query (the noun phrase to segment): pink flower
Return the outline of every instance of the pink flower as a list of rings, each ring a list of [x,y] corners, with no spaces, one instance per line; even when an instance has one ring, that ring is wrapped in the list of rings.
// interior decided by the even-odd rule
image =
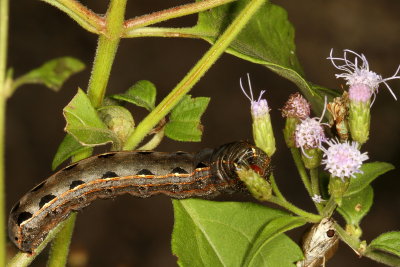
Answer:
[[[344,181],[344,178],[355,177],[355,173],[363,173],[360,169],[362,165],[363,161],[367,160],[368,158],[367,152],[363,153],[359,151],[357,142],[349,142],[341,143],[337,140],[330,140],[326,142],[329,146],[328,150],[321,146],[321,149],[324,153],[322,163],[326,165],[325,170],[328,170],[332,176],[339,177]]]

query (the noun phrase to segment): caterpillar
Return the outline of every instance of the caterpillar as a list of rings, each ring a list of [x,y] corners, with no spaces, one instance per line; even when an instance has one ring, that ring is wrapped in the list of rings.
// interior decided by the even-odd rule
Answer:
[[[241,141],[223,145],[215,149],[204,149],[196,153],[179,152],[171,153],[148,151],[111,152],[93,156],[70,165],[57,172],[36,186],[21,198],[11,210],[8,225],[9,238],[20,250],[31,253],[45,238],[50,230],[60,222],[66,219],[72,211],[77,211],[87,206],[96,199],[108,199],[127,193],[137,197],[145,198],[158,194],[163,194],[173,198],[181,199],[196,197],[211,198],[221,193],[231,193],[246,190],[244,185],[239,179],[235,169],[243,167],[251,168],[265,178],[269,175],[270,158],[261,150],[248,142]]]

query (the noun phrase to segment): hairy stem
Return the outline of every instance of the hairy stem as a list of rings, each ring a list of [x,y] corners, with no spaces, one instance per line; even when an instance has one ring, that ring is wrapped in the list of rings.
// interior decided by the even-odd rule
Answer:
[[[91,76],[87,90],[88,96],[91,101],[93,106],[97,108],[101,106],[105,93],[113,63],[123,30],[123,24],[126,5],[126,0],[112,0],[106,15],[106,30],[105,34],[100,36],[99,38]]]
[[[285,201],[277,197],[273,196],[267,201],[269,201],[282,207],[292,212],[297,215],[305,218],[306,219],[310,222],[316,223],[320,221],[323,218],[319,215],[315,215],[317,214],[310,213],[299,208],[287,201]]]
[[[130,150],[136,147],[153,127],[163,118],[167,115],[170,111],[182,98],[200,79],[216,61],[252,17],[255,12],[259,9],[264,2],[264,0],[252,0],[245,7],[224,32],[215,43],[205,54],[190,71],[161,103],[139,124],[131,136],[129,136],[123,148],[125,150]]]
[[[125,25],[125,35],[129,36],[129,32],[136,29],[174,18],[180,17],[191,14],[197,13],[203,11],[222,5],[232,2],[237,0],[204,0],[204,1],[187,4],[160,11],[145,15],[141,16],[128,20],[124,23]]]
[[[314,169],[310,169],[311,184],[312,194],[313,196],[317,195],[320,196],[319,181],[318,172],[318,168],[312,168]],[[317,209],[320,214],[323,208],[322,204],[315,202],[314,202]]]
[[[0,0],[0,266],[5,266],[6,256],[6,230],[5,191],[4,149],[5,135],[5,121],[6,81],[7,54],[8,34],[9,12],[9,0]]]
[[[307,191],[310,196],[313,196],[312,193],[311,185],[310,180],[307,174],[307,172],[303,163],[301,157],[299,150],[300,149],[294,148],[290,148],[291,153],[298,171],[300,176]]]
[[[111,69],[119,43],[121,34],[123,27],[123,23],[126,5],[126,0],[111,0],[106,16],[106,34],[99,37],[98,45],[88,89],[88,96],[95,108],[100,107],[104,97]],[[57,236],[52,247],[48,263],[48,266],[52,267],[65,266],[69,250],[69,246],[76,218],[76,214],[73,214],[68,218],[65,226]],[[90,156],[91,152],[86,151],[74,156],[73,161],[77,161]]]
[[[82,27],[90,32],[98,34],[103,31],[105,24],[104,18],[103,18],[96,14],[92,11],[84,6],[80,2],[73,0],[41,0],[58,8],[64,12],[77,22]]]

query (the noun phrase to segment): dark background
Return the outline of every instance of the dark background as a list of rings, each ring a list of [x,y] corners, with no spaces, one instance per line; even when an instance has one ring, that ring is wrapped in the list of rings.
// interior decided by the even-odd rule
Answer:
[[[96,45],[96,36],[85,31],[60,11],[42,2],[33,0],[11,1],[9,55],[9,66],[13,68],[16,77],[53,58],[67,55],[77,57],[87,64],[87,69],[67,81],[60,93],[55,93],[41,86],[31,85],[20,88],[8,102],[7,115],[7,148],[6,152],[7,180],[7,206],[8,210],[26,192],[36,184],[51,174],[50,165],[58,145],[63,137],[64,120],[62,114],[62,109],[76,93],[77,87],[86,88]],[[398,16],[400,9],[400,2],[395,0],[377,1],[344,1],[286,1],[273,1],[287,9],[290,20],[296,28],[297,53],[309,80],[329,88],[339,88],[344,82],[333,77],[336,71],[326,59],[332,47],[339,54],[342,49],[348,48],[367,55],[371,69],[386,77],[391,76],[400,62],[400,20]],[[210,96],[212,100],[203,120],[205,128],[202,143],[182,143],[166,140],[157,149],[163,151],[185,150],[194,151],[204,147],[213,147],[235,140],[251,139],[251,122],[249,112],[249,104],[239,89],[239,78],[250,72],[254,91],[267,90],[266,96],[269,102],[278,149],[273,161],[276,176],[279,184],[287,197],[301,207],[312,210],[312,204],[300,182],[289,154],[283,142],[281,131],[284,122],[278,109],[283,105],[289,94],[296,91],[296,86],[259,65],[255,65],[226,54],[218,61],[192,90],[194,96]],[[170,238],[173,221],[171,201],[166,197],[160,196],[149,199],[138,199],[124,195],[112,201],[97,201],[79,214],[71,247],[74,258],[82,257],[87,260],[86,266],[176,266],[176,259],[170,251]],[[158,87],[158,102],[173,88],[209,47],[204,41],[198,40],[149,38],[122,40],[111,75],[108,92],[123,92],[137,80],[148,79]],[[381,85],[381,91],[372,109],[372,120],[370,142],[362,148],[368,151],[371,161],[387,161],[399,167],[399,135],[400,129],[399,104]],[[400,229],[398,169],[385,175],[373,183],[375,191],[375,203],[368,216],[363,221],[364,237],[368,242],[384,231]],[[127,18],[186,3],[182,1],[132,1],[128,2]],[[338,252],[327,266],[381,266],[371,260],[358,258],[343,242]],[[84,1],[87,6],[100,13],[104,13],[108,0]],[[166,24],[184,26],[193,25],[197,17],[192,16]],[[400,81],[391,81],[391,86],[399,97]],[[45,256],[40,256],[33,266],[44,266]],[[137,122],[144,116],[135,108],[134,116]],[[299,240],[299,233],[290,233],[294,239]],[[14,253],[14,247],[10,245],[10,253]],[[251,200],[242,196],[241,200]]]

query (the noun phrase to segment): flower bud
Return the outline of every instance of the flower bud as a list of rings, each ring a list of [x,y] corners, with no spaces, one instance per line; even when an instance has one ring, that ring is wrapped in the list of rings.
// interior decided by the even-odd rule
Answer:
[[[306,168],[308,169],[312,169],[317,168],[320,166],[322,157],[322,151],[318,148],[312,148],[310,149],[304,149],[304,153],[302,153],[302,159]]]
[[[272,195],[272,188],[269,182],[263,178],[257,173],[254,170],[242,168],[237,170],[237,173],[239,177],[245,184],[251,194],[257,199],[261,201],[267,201]]]
[[[283,131],[284,135],[284,138],[286,143],[289,148],[294,148],[296,147],[295,138],[295,132],[297,124],[300,122],[299,119],[291,117],[286,118],[285,127]]]
[[[265,91],[261,91],[260,95],[258,100],[254,100],[249,75],[248,76],[248,80],[249,84],[250,94],[251,95],[247,94],[240,79],[240,85],[242,90],[246,97],[250,100],[251,104],[251,113],[253,121],[252,125],[253,131],[253,136],[256,146],[262,149],[267,155],[271,157],[274,153],[276,149],[275,139],[272,127],[267,100],[261,98]]]
[[[342,202],[342,199],[344,195],[347,190],[350,183],[350,180],[348,179],[343,180],[339,177],[332,176],[329,181],[328,190],[328,191],[330,195],[334,200],[337,204],[339,206],[341,206]]]
[[[300,120],[304,120],[310,116],[310,106],[309,102],[298,93],[290,95],[288,100],[282,109],[282,116],[287,118],[285,123],[284,134],[285,142],[289,148],[296,148],[295,137],[295,132],[297,124],[299,124]]]

